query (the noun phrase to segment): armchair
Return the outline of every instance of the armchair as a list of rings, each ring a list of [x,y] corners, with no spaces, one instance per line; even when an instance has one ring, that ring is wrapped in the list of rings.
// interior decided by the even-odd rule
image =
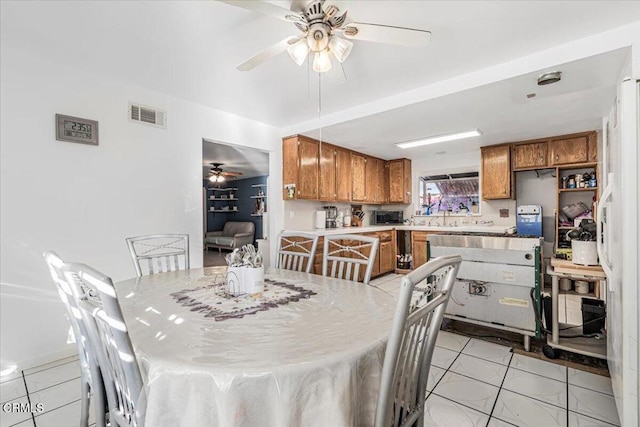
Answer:
[[[219,252],[223,249],[233,250],[233,249],[241,247],[246,244],[252,244],[254,240],[255,226],[253,222],[247,222],[229,221],[225,223],[222,231],[209,232],[205,233],[205,246],[207,250],[210,248],[218,248]]]

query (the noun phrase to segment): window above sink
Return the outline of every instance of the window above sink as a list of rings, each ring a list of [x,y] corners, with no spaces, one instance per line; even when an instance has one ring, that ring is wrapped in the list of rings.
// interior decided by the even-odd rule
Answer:
[[[445,174],[420,177],[419,196],[420,211],[422,215],[442,215],[446,212],[450,215],[480,215],[480,199],[479,172],[467,172],[465,173]]]

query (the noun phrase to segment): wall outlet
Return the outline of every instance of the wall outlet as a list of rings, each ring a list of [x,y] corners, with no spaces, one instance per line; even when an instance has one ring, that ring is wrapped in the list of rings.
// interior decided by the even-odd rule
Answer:
[[[508,218],[509,216],[509,209],[501,209],[500,208],[499,213],[500,218]]]

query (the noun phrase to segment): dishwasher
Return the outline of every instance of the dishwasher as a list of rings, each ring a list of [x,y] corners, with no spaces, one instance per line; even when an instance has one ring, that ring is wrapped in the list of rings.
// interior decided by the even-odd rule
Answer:
[[[430,258],[456,254],[462,256],[462,261],[446,312],[445,317],[466,322],[523,334],[525,351],[530,349],[530,337],[540,338],[540,326],[536,320],[536,311],[540,313],[540,295],[542,279],[542,238],[533,236],[453,233],[427,236],[427,249]]]

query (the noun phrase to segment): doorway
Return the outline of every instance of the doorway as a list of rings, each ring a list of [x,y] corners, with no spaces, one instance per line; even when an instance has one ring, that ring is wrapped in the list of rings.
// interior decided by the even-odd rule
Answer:
[[[269,153],[258,149],[203,139],[202,146],[203,159],[202,163],[203,201],[203,246],[204,250],[203,267],[226,265],[224,257],[231,251],[227,234],[240,229],[244,234],[253,232],[253,236],[243,236],[233,241],[233,244],[241,245],[250,243],[264,252],[269,252],[265,240],[269,238],[268,215],[268,201],[267,186],[269,174]],[[228,239],[217,237],[221,234]]]

